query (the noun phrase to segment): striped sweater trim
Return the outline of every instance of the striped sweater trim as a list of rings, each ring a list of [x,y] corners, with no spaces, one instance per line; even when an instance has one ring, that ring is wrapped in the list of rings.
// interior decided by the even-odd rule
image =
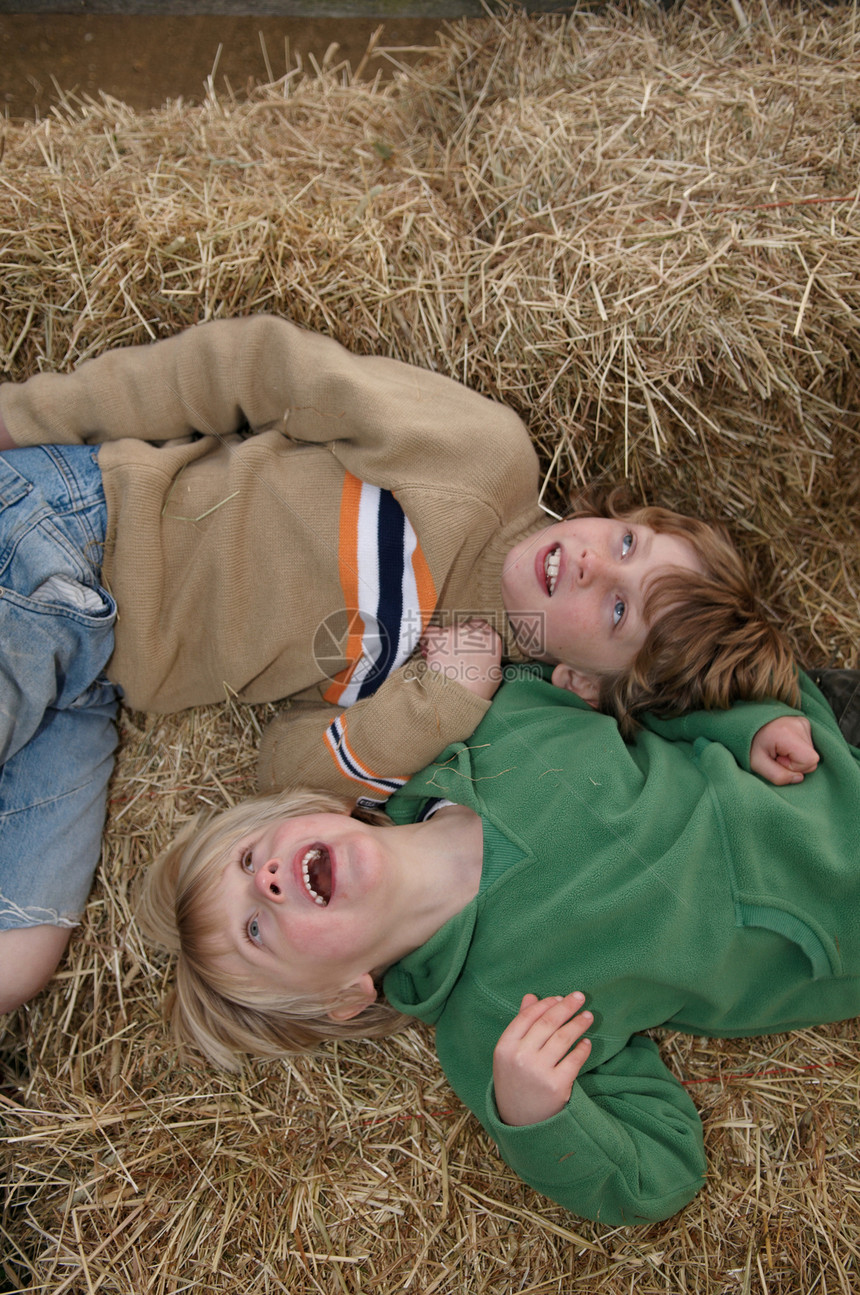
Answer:
[[[409,659],[433,613],[437,599],[434,582],[412,526],[393,494],[346,473],[342,492],[339,540],[339,575],[347,618],[346,667],[332,681],[324,700],[345,707],[374,693],[386,677]]]
[[[407,778],[385,777],[375,773],[361,762],[349,745],[347,731],[346,715],[341,715],[331,722],[324,735],[324,740],[335,763],[342,775],[374,792],[384,799],[404,785]]]

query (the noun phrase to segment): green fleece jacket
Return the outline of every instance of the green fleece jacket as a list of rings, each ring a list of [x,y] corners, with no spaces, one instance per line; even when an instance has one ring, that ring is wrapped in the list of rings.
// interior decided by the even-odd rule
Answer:
[[[688,1203],[703,1183],[706,1169],[700,1120],[690,1096],[641,1031],[658,1026],[705,1035],[740,1036],[787,1030],[860,1014],[860,752],[846,744],[825,701],[805,678],[802,698],[822,764],[800,784],[778,789],[748,771],[752,735],[771,717],[794,713],[782,705],[752,703],[662,724],[652,720],[633,746],[624,745],[613,722],[550,684],[538,668],[525,667],[503,687],[469,743],[455,744],[390,800],[387,810],[395,822],[415,821],[434,797],[470,805],[484,820],[484,863],[479,896],[426,944],[390,969],[383,984],[392,1005],[435,1025],[437,1052],[452,1086],[497,1142],[503,1158],[531,1185],[578,1214],[608,1223],[636,1223],[668,1217]],[[591,1054],[562,1113],[536,1126],[503,1125],[493,1102],[492,1050],[527,991],[544,996],[582,989],[594,1014]]]

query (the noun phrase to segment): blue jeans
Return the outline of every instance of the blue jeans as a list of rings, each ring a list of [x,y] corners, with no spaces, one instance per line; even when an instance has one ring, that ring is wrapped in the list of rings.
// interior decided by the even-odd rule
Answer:
[[[112,652],[116,605],[99,582],[107,515],[96,451],[89,447],[46,447],[0,452],[0,898],[0,929],[47,924],[73,926],[83,911],[99,856],[116,736],[115,722],[119,691],[102,673]]]

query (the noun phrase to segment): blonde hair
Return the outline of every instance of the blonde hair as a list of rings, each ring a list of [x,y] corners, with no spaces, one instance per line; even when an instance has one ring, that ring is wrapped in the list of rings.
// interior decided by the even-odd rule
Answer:
[[[639,717],[645,712],[663,716],[703,709],[725,708],[738,700],[759,700],[770,696],[797,707],[799,696],[796,662],[787,640],[768,617],[749,572],[724,525],[653,506],[632,505],[624,486],[607,492],[585,495],[570,516],[607,516],[648,526],[654,531],[680,536],[690,543],[704,572],[670,572],[651,581],[644,610],[651,629],[630,667],[600,677],[597,707],[615,718],[624,737],[631,740],[640,725]]]
[[[372,1004],[350,1021],[333,1020],[328,1014],[333,1008],[352,1005],[348,991],[333,1001],[280,993],[254,985],[220,968],[217,961],[219,928],[214,906],[218,885],[233,848],[243,835],[280,819],[320,813],[341,813],[381,826],[390,822],[383,814],[354,808],[349,802],[334,795],[304,791],[287,791],[251,798],[221,813],[204,812],[189,821],[145,873],[137,895],[136,915],[143,934],[176,956],[175,984],[168,1007],[175,1036],[181,1045],[191,1045],[220,1067],[237,1070],[241,1053],[272,1058],[314,1047],[326,1039],[382,1036],[394,1032],[410,1021],[383,1001]]]

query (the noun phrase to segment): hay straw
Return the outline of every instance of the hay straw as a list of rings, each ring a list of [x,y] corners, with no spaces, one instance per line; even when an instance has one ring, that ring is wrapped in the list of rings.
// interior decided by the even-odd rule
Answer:
[[[169,333],[195,320],[259,310],[281,311],[364,352],[385,352],[447,372],[514,406],[527,421],[546,466],[545,501],[556,509],[580,482],[624,475],[646,496],[726,518],[759,572],[767,598],[808,664],[856,663],[860,612],[858,444],[860,65],[855,8],[690,2],[667,13],[649,6],[528,18],[516,13],[453,24],[425,60],[383,81],[362,82],[332,60],[317,74],[291,69],[241,100],[211,80],[205,103],[136,113],[117,101],[68,98],[40,124],[5,124],[0,180],[0,369],[12,378]],[[858,1290],[857,1024],[749,1042],[663,1037],[664,1053],[703,1111],[711,1165],[709,1186],[679,1218],[648,1228],[617,1230],[574,1219],[516,1181],[438,1073],[429,1032],[416,1026],[390,1042],[342,1045],[290,1064],[252,1066],[237,1080],[175,1058],[158,1015],[169,968],[140,942],[130,907],[130,882],[178,823],[203,802],[221,806],[251,790],[258,729],[270,711],[227,704],[173,718],[126,715],[99,882],[61,974],[31,1006],[0,1024],[2,1143],[7,1182],[1,1245],[9,1287],[46,1292],[432,1292],[850,1292]]]

